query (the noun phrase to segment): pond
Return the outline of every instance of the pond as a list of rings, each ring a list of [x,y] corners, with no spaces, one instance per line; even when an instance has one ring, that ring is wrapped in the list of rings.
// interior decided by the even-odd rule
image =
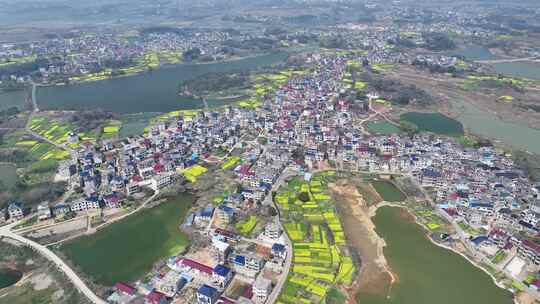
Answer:
[[[15,165],[11,164],[0,164],[0,181],[7,189],[11,188],[15,185],[18,180],[17,169]]]
[[[121,119],[122,126],[118,134],[119,138],[124,138],[143,134],[145,128],[149,126],[151,119],[159,115],[159,113],[141,113],[137,114],[124,115]]]
[[[361,293],[357,295],[358,302],[362,304],[450,304],[463,303],[486,304],[513,304],[511,293],[496,286],[488,274],[477,268],[458,254],[435,245],[428,239],[424,230],[414,222],[410,214],[401,208],[391,207],[381,207],[373,218],[377,234],[385,240],[384,254],[392,271],[398,279],[391,288],[388,294],[377,294]]]
[[[192,79],[208,73],[236,71],[254,69],[275,64],[286,59],[287,53],[282,52],[225,62],[204,64],[183,64],[172,67],[168,67],[137,75],[83,83],[65,86],[40,87],[37,91],[37,101],[41,110],[79,110],[100,108],[104,110],[120,113],[165,112],[183,109],[197,109],[205,107],[202,101],[178,96],[178,86],[181,81]],[[211,100],[207,101],[210,107],[225,105],[236,100]]]
[[[13,269],[7,268],[0,268],[0,289],[5,288],[11,286],[15,284],[21,279],[23,275],[22,272]]]
[[[368,131],[372,133],[387,135],[392,134],[396,134],[401,132],[401,129],[397,126],[393,124],[386,121],[377,121],[375,122],[368,122],[367,127]]]
[[[98,283],[107,286],[111,286],[120,281],[132,282],[142,277],[151,270],[153,265],[161,259],[182,252],[188,244],[188,237],[179,230],[179,226],[183,221],[188,211],[195,199],[193,195],[183,194],[177,197],[150,209],[146,209],[108,226],[92,235],[82,237],[62,245],[60,249],[71,261]]]
[[[460,136],[464,134],[463,125],[458,121],[451,118],[440,113],[428,113],[412,112],[408,112],[400,115],[400,120],[405,121],[412,123],[418,127],[420,131],[431,132],[444,135],[455,136]]]
[[[375,180],[371,182],[371,183],[377,192],[382,198],[384,201],[393,202],[400,202],[405,201],[406,197],[403,192],[396,187],[392,182],[384,180]]]
[[[540,63],[536,62],[526,61],[519,61],[517,62],[501,62],[493,64],[494,68],[497,73],[503,74],[509,76],[532,79],[535,80],[540,80]]]
[[[0,89],[0,111],[5,110],[12,107],[16,107],[20,109],[23,109],[25,105],[27,93],[23,90],[9,91],[1,91]]]

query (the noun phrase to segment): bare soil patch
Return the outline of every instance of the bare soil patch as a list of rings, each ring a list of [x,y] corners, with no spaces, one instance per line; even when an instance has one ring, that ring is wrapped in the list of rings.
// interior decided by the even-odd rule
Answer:
[[[391,272],[383,253],[384,241],[375,233],[375,226],[372,221],[370,215],[370,209],[375,207],[369,207],[356,187],[362,182],[358,180],[342,181],[330,185],[331,193],[334,199],[343,224],[346,235],[350,245],[356,250],[361,259],[361,266],[357,280],[349,292],[348,297],[350,303],[355,303],[354,298],[358,292],[376,294],[387,294],[391,285],[396,281],[396,276]]]

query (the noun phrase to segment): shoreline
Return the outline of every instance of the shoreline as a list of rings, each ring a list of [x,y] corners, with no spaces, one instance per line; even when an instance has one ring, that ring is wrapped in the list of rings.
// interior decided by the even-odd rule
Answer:
[[[127,77],[136,76],[147,74],[157,71],[165,69],[170,69],[182,66],[196,66],[203,65],[220,64],[232,62],[254,58],[262,56],[266,56],[279,53],[285,53],[288,51],[282,50],[276,50],[278,51],[265,53],[251,55],[243,57],[237,57],[229,58],[221,60],[206,62],[197,61],[193,62],[180,62],[176,64],[168,64],[160,65],[159,67],[151,69],[146,68],[140,71],[131,73],[123,74],[112,76],[108,76],[103,79],[90,80],[82,81],[74,81],[68,84],[64,83],[54,84],[36,84],[36,86],[41,87],[63,87],[79,85],[101,81],[108,80],[119,79]],[[24,91],[24,88],[20,89]]]
[[[384,207],[400,208],[400,209],[404,210],[414,218],[414,223],[420,226],[424,231],[425,235],[430,242],[436,246],[450,251],[454,253],[459,255],[467,260],[471,265],[487,274],[492,280],[495,285],[500,288],[508,291],[512,293],[514,302],[517,304],[516,292],[508,288],[496,279],[496,277],[483,267],[477,262],[463,253],[458,251],[455,249],[445,245],[435,242],[429,235],[430,230],[422,223],[419,220],[418,216],[411,211],[405,206],[399,204],[388,202],[382,202],[378,204],[370,207],[369,212],[370,219],[374,217],[378,209]],[[385,247],[386,245],[385,241],[383,247]]]

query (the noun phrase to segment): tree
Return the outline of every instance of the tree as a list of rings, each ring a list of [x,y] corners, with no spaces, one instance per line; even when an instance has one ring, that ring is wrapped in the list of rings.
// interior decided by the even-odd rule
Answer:
[[[310,200],[309,193],[307,192],[300,192],[298,195],[298,199],[303,202],[308,202]]]

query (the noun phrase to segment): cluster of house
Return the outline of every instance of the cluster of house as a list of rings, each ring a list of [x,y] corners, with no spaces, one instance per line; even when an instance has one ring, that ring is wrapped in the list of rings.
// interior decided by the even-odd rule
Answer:
[[[27,58],[49,58],[56,57],[60,54],[68,55],[56,61],[51,61],[49,65],[40,67],[39,71],[43,82],[47,83],[51,77],[79,75],[102,70],[110,66],[106,65],[111,62],[118,62],[117,66],[144,58],[148,55],[162,53],[166,55],[177,55],[195,47],[201,50],[201,54],[215,57],[223,55],[221,46],[223,42],[232,39],[242,39],[242,36],[236,36],[227,31],[213,30],[201,30],[197,31],[143,33],[130,39],[125,39],[125,33],[102,32],[91,34],[82,34],[67,38],[59,37],[30,43],[6,44],[0,46],[0,63],[7,62],[13,62]],[[17,76],[28,76],[21,74]]]
[[[91,145],[78,151],[77,161],[66,167],[72,182],[83,189],[83,197],[66,204],[73,211],[120,206],[124,198],[134,195],[145,187],[158,190],[180,178],[183,170],[209,158],[218,150],[227,151],[241,141],[242,135],[249,133],[265,137],[268,143],[243,150],[240,163],[234,169],[241,190],[228,195],[218,207],[208,206],[189,215],[184,225],[200,232],[201,238],[210,240],[207,259],[198,259],[192,252],[169,259],[166,271],[155,274],[150,283],[133,286],[119,282],[108,301],[115,303],[130,303],[143,300],[149,303],[165,303],[176,296],[187,297],[186,290],[197,290],[192,298],[200,304],[231,303],[265,303],[270,296],[275,280],[266,276],[267,272],[280,273],[289,253],[278,224],[270,222],[257,240],[247,240],[232,231],[216,226],[216,221],[226,226],[234,222],[234,218],[264,200],[285,167],[293,164],[302,170],[322,168],[329,163],[340,169],[386,174],[395,173],[409,175],[424,187],[433,189],[442,210],[471,226],[485,229],[487,238],[504,248],[510,244],[520,247],[519,253],[536,263],[540,262],[540,246],[521,235],[537,235],[540,218],[540,186],[531,184],[516,167],[510,158],[492,147],[463,148],[455,139],[430,135],[417,135],[412,138],[404,135],[368,136],[357,121],[367,117],[366,100],[349,100],[343,93],[343,80],[349,56],[312,54],[306,59],[314,68],[314,72],[295,76],[265,100],[261,108],[252,110],[229,107],[222,112],[203,111],[192,117],[175,116],[153,125],[145,136],[129,138],[114,144],[107,142],[97,149]],[[240,298],[233,300],[226,296],[234,279],[247,282],[249,286]],[[7,210],[17,218],[23,215],[20,204],[11,204]],[[268,250],[249,250],[245,243],[254,243]]]

